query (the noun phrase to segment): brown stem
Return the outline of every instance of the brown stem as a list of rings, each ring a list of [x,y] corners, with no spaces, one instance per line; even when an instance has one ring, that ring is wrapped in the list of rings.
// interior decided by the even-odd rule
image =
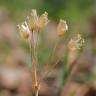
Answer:
[[[37,56],[36,58],[36,46],[37,42],[35,42],[34,34],[34,30],[32,35],[33,37],[33,53],[34,51],[33,55],[34,54],[33,58],[34,56],[33,61],[33,66],[34,72],[34,76],[35,88],[36,86],[35,91],[35,96],[38,96],[38,87],[37,89],[38,85],[37,74],[37,70],[36,66],[37,68],[36,64],[37,66],[36,62],[37,64],[36,60]]]
[[[54,65],[52,66],[51,67],[42,77],[43,78],[52,72],[52,68],[53,70],[61,59],[60,57],[60,59],[56,61]]]
[[[29,43],[30,51],[31,56],[32,70],[32,78],[33,86],[35,94],[35,96],[38,96],[38,86],[37,75],[37,71],[36,64],[37,66],[36,61],[36,48],[34,35],[34,31],[32,31],[31,36],[32,34],[31,39]],[[33,42],[33,48],[32,45],[32,40]]]

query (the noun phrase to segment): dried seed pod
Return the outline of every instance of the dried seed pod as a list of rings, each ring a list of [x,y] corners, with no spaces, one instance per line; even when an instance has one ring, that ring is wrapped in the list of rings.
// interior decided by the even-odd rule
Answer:
[[[48,17],[48,13],[46,12],[40,16],[39,19],[38,28],[41,29],[45,28],[46,26],[49,22]]]
[[[19,25],[18,24],[18,29],[19,27],[21,37],[25,38],[23,39],[28,39],[29,35],[30,35],[30,31],[28,27],[26,20],[25,22]]]
[[[38,28],[38,17],[36,9],[32,9],[31,13],[29,17],[27,17],[27,22],[30,29],[33,30]]]
[[[62,35],[63,37],[65,33],[68,29],[68,25],[65,23],[67,22],[61,19],[60,20],[60,21],[57,27],[57,32],[58,36],[62,37]]]
[[[72,51],[78,50],[82,47],[84,43],[84,39],[82,38],[80,34],[76,34],[78,35],[74,37],[76,38],[72,38],[69,42],[68,45],[68,49]]]

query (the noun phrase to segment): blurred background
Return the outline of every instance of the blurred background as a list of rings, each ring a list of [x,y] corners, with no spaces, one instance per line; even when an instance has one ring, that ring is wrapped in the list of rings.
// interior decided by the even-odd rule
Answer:
[[[17,30],[17,24],[25,20],[26,16],[30,14],[32,8],[33,9],[37,9],[38,14],[40,14],[40,15],[46,11],[48,12],[48,16],[51,21],[48,25],[46,29],[43,30],[40,34],[39,39],[38,58],[39,62],[38,67],[38,71],[40,71],[40,73],[38,77],[41,81],[41,86],[39,94],[41,96],[96,96],[96,41],[96,0],[0,0],[0,67],[0,96],[32,96],[31,83],[32,83],[31,66],[31,62],[29,48],[27,43],[25,39],[24,41],[19,35],[19,30]],[[65,39],[61,42],[59,47],[55,54],[56,54],[52,62],[51,63],[53,64],[49,64],[48,68],[44,65],[51,62],[49,57],[50,53],[52,50],[54,43],[58,41],[58,37],[56,34],[56,28],[57,24],[60,18],[66,20],[69,28]],[[74,53],[66,52],[66,50],[65,46],[63,46],[64,41],[68,38],[72,36],[76,33],[80,33],[82,34],[84,39],[85,39],[85,43],[83,48],[82,51]],[[70,77],[67,81],[67,83],[64,83],[66,70],[66,65],[65,67],[66,63],[68,68],[69,67],[71,63],[76,63],[76,65]],[[49,69],[54,64],[57,59],[61,59],[60,60],[56,66],[56,67],[52,69],[52,72],[43,78],[41,78],[45,71]],[[79,54],[79,58],[77,58],[78,56]]]

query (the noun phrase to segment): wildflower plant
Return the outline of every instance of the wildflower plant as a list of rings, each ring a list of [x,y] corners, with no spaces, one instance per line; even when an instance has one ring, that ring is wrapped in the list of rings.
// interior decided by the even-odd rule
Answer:
[[[35,38],[35,34],[36,32],[38,36],[39,34],[39,33],[42,29],[46,28],[48,23],[49,23],[50,20],[48,18],[48,14],[49,13],[45,12],[40,16],[38,16],[36,9],[32,9],[32,10],[29,16],[27,16],[26,20],[22,23],[18,25],[18,26],[20,33],[21,37],[27,40],[30,48],[31,61],[32,65],[32,90],[34,91],[35,95],[36,96],[38,96],[38,91],[40,87],[40,83],[38,79],[37,72],[37,64],[39,63],[38,60],[38,55],[37,51],[38,43],[38,38]],[[84,43],[84,39],[80,36],[82,35],[78,34],[75,37],[71,38],[71,39],[67,45],[68,50],[72,51],[79,50],[82,46]],[[60,20],[60,21],[57,26],[57,34],[59,38],[60,38],[64,37],[68,30],[68,26],[65,20],[61,19]],[[57,51],[57,46],[58,48],[61,38],[54,46],[51,53],[50,54],[50,61],[49,59],[50,63],[51,63],[51,62],[54,57],[55,52]],[[51,72],[52,68],[54,68],[57,64],[59,60],[58,60],[52,65],[50,70],[46,70],[48,71],[45,73],[44,72],[44,76]]]

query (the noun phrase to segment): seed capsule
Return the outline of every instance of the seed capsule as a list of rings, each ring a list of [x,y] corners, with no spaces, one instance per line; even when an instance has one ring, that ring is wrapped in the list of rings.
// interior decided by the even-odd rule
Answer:
[[[80,34],[76,34],[78,35],[76,37],[71,39],[68,44],[68,49],[72,51],[78,50],[82,47],[84,43],[84,39],[82,38]]]
[[[20,29],[20,34],[22,38],[27,39],[29,36],[30,35],[30,31],[28,27],[26,20],[25,22],[19,25],[18,24],[19,31]]]
[[[68,25],[67,27],[66,21],[65,21],[61,19],[60,20],[60,21],[57,27],[57,33],[59,37],[60,35],[60,37],[64,36],[65,33],[68,29]]]

